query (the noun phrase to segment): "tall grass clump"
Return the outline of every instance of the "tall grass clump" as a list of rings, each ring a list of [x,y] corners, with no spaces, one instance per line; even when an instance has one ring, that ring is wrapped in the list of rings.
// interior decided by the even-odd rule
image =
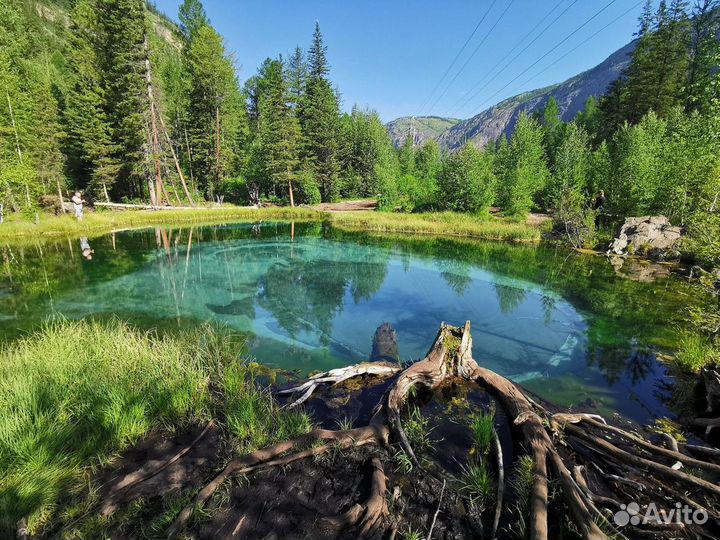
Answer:
[[[229,432],[237,451],[245,453],[282,440],[294,438],[308,433],[312,427],[310,419],[306,412],[301,410],[282,409],[273,398],[269,389],[263,388],[255,382],[255,373],[250,365],[238,363],[234,363],[224,370],[223,376],[225,425]]]
[[[30,530],[39,530],[53,517],[54,511],[65,495],[72,494],[82,487],[84,473],[90,468],[104,465],[116,454],[157,428],[172,430],[207,421],[225,402],[215,394],[228,394],[218,382],[231,371],[222,367],[239,364],[240,343],[234,344],[228,332],[208,326],[178,335],[161,336],[136,330],[118,320],[110,323],[55,321],[48,323],[37,333],[0,348],[0,538],[11,537],[20,518],[27,517]],[[254,395],[247,384],[227,388],[236,400],[246,393]]]
[[[474,445],[481,454],[485,454],[488,452],[493,441],[494,423],[494,414],[481,412],[480,414],[473,416],[470,427],[472,431]]]

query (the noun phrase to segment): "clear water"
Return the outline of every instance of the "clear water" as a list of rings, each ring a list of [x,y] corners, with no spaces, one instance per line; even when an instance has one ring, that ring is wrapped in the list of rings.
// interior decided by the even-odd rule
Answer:
[[[3,247],[4,270],[0,283],[0,317],[3,339],[10,340],[57,314],[70,318],[117,316],[141,327],[176,328],[215,320],[247,334],[250,351],[257,361],[304,374],[358,362],[369,357],[375,328],[387,321],[396,329],[402,360],[422,358],[443,321],[458,325],[472,321],[475,358],[482,364],[523,384],[544,398],[566,406],[595,405],[603,412],[618,411],[641,420],[666,413],[661,387],[666,377],[654,358],[654,347],[668,345],[668,322],[659,319],[661,311],[677,313],[678,304],[687,302],[688,291],[672,279],[650,285],[630,282],[618,278],[603,259],[533,247],[489,243],[377,238],[341,233],[321,224],[266,224],[187,229],[156,229],[119,233],[90,241],[92,254],[80,240]]]

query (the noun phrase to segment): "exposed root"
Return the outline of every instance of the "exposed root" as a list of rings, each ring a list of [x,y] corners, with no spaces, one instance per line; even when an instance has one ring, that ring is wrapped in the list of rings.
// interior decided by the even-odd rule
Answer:
[[[127,475],[110,489],[107,498],[103,501],[103,505],[100,511],[101,515],[107,516],[114,512],[121,493],[155,476],[170,466],[177,462],[184,456],[199,442],[203,439],[214,425],[214,420],[211,420],[196,438],[170,458],[151,470],[144,472],[140,470],[134,472]]]
[[[682,450],[692,452],[695,457],[683,453],[672,442],[669,448],[656,446],[640,436],[610,425],[597,415],[577,414],[552,414],[525,394],[519,386],[490,370],[479,366],[472,356],[472,340],[469,321],[461,328],[442,324],[433,344],[426,357],[405,369],[389,362],[364,363],[323,373],[298,386],[278,392],[283,395],[300,394],[291,406],[305,402],[320,385],[334,385],[355,377],[369,375],[371,381],[397,374],[377,407],[370,425],[346,431],[315,430],[306,436],[286,441],[233,460],[199,492],[195,499],[180,514],[168,531],[169,538],[178,533],[196,509],[204,505],[226,478],[235,474],[249,474],[263,468],[280,466],[326,453],[331,449],[368,445],[386,445],[391,435],[417,465],[418,461],[402,426],[401,411],[416,385],[433,390],[450,377],[460,377],[484,387],[495,395],[515,429],[519,444],[534,458],[533,482],[530,505],[530,537],[534,540],[547,540],[550,536],[548,513],[548,486],[551,475],[556,480],[576,528],[583,540],[606,540],[609,536],[599,525],[620,508],[620,500],[665,500],[670,496],[714,516],[711,504],[700,504],[690,498],[691,492],[710,498],[720,497],[720,486],[700,476],[693,476],[663,463],[668,460],[711,475],[720,474],[720,465],[706,461],[697,456],[719,458],[720,450],[685,445]],[[341,515],[321,518],[321,525],[338,529],[357,527],[361,537],[373,534],[385,524],[388,511],[386,499],[387,480],[381,459],[375,456],[371,461],[372,473],[370,494],[364,503],[354,505]],[[494,432],[493,445],[497,460],[498,480],[497,503],[493,517],[491,539],[496,536],[501,516],[504,491],[503,458],[499,439]],[[681,493],[654,479],[654,475],[689,488],[687,493]],[[691,527],[672,529],[692,535]],[[645,530],[629,525],[628,530],[642,534]],[[648,525],[653,530],[660,529],[662,523]],[[397,524],[389,534],[397,534]]]
[[[308,449],[282,458],[277,457],[299,446],[308,445],[316,441],[333,442],[336,447],[345,448],[370,444],[387,445],[389,432],[385,426],[374,425],[342,431],[337,431],[317,429],[303,437],[282,442],[230,461],[223,470],[200,491],[192,502],[182,510],[167,532],[168,539],[174,537],[197,509],[203,506],[226,479],[234,474],[247,474],[262,467],[283,465],[305,458],[319,455],[330,450],[330,444]]]
[[[493,447],[496,458],[497,466],[497,492],[496,509],[494,517],[490,540],[494,540],[496,536],[502,512],[504,492],[504,463],[501,443],[496,430],[493,428]]]
[[[370,376],[386,378],[395,374],[401,370],[401,366],[399,364],[387,362],[366,362],[346,367],[335,369],[315,375],[302,384],[294,387],[277,391],[275,395],[288,395],[301,394],[298,398],[287,405],[288,408],[293,408],[298,406],[307,401],[318,387],[324,385],[335,386],[355,377],[366,376]]]
[[[372,533],[382,521],[388,512],[385,497],[387,482],[382,462],[377,458],[373,458],[370,463],[372,470],[370,494],[364,504],[355,504],[347,511],[337,516],[322,517],[320,521],[322,526],[337,529],[344,529],[355,526],[360,526],[360,537],[365,537]]]

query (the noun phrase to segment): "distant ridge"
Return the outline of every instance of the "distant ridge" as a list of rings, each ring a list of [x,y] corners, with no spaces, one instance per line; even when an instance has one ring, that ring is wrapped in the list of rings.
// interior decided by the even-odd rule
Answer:
[[[459,119],[439,117],[437,116],[424,116],[412,117],[408,116],[398,118],[388,123],[386,126],[395,146],[399,147],[403,144],[410,133],[415,133],[415,140],[417,144],[423,144],[427,141],[433,139],[437,139],[440,135],[460,121]]]
[[[478,146],[482,146],[512,132],[520,113],[524,111],[531,113],[543,108],[551,96],[556,99],[563,121],[571,121],[583,108],[585,103],[590,96],[600,96],[604,94],[611,83],[620,77],[629,62],[637,41],[632,41],[612,54],[600,64],[563,82],[523,93],[504,100],[468,119],[460,121],[438,117],[416,117],[416,123],[421,118],[436,118],[435,129],[423,131],[424,139],[417,141],[421,143],[430,138],[438,140],[442,148],[453,150],[463,146],[467,140]],[[407,135],[410,117],[402,117],[387,124],[388,130],[396,145],[402,144]],[[448,125],[440,133],[435,133],[444,122]]]

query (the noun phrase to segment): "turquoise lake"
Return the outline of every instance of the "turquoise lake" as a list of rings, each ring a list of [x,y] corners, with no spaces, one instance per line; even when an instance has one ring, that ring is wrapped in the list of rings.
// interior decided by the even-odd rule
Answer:
[[[7,342],[16,339],[55,315],[73,319],[118,317],[140,327],[171,331],[214,321],[246,334],[250,355],[261,363],[306,374],[368,359],[375,329],[386,321],[396,329],[402,361],[412,361],[425,355],[442,321],[458,325],[471,320],[475,355],[478,362],[522,384],[545,399],[566,406],[596,409],[605,414],[616,411],[641,421],[669,414],[666,404],[668,378],[656,358],[656,351],[674,346],[674,325],[682,324],[682,307],[695,300],[691,292],[678,278],[670,277],[648,284],[623,279],[605,259],[548,247],[419,238],[379,237],[341,232],[323,223],[300,224],[266,223],[178,229],[162,228],[122,232],[89,240],[51,241],[3,247],[3,272],[0,281],[0,337]]]

